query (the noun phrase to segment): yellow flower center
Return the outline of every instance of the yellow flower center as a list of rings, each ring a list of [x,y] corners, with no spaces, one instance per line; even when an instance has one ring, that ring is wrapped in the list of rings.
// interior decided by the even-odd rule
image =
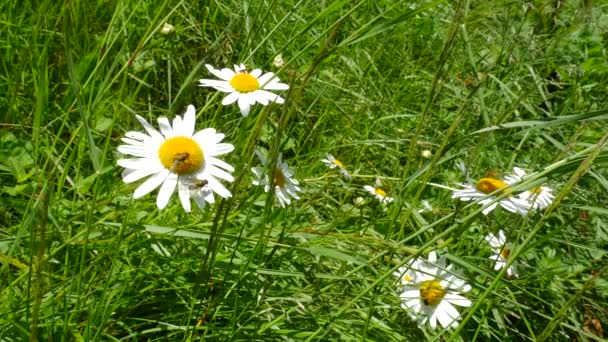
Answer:
[[[382,197],[386,197],[386,192],[382,189],[378,187],[377,186],[374,190],[374,192],[378,195]]]
[[[419,291],[421,298],[426,305],[435,305],[439,304],[445,295],[445,291],[438,280],[431,280],[423,282],[420,286]]]
[[[248,73],[244,72],[243,73],[239,73],[234,76],[229,82],[234,89],[240,93],[247,93],[255,91],[260,89],[260,85],[257,79]]]
[[[500,254],[504,259],[508,259],[510,255],[510,249],[506,248],[508,247],[503,247],[500,253]]]
[[[334,159],[333,163],[340,168],[344,168],[344,164],[340,161],[336,159]]]
[[[508,184],[500,180],[492,178],[483,178],[478,181],[476,185],[476,189],[484,193],[489,194],[499,190],[498,195],[503,194],[508,194],[511,192],[508,188]]]
[[[163,142],[158,151],[158,155],[162,165],[170,171],[179,175],[188,174],[192,173],[198,170],[204,162],[204,155],[200,145],[191,138],[182,136],[178,136],[167,139]]]
[[[406,274],[403,276],[403,280],[407,282],[410,282],[414,279],[408,274]]]
[[[273,177],[273,182],[275,186],[279,186],[282,190],[285,186],[286,181],[285,177],[280,168],[276,167],[275,166]]]
[[[537,195],[542,193],[542,186],[538,186],[533,188],[529,191],[532,193]]]

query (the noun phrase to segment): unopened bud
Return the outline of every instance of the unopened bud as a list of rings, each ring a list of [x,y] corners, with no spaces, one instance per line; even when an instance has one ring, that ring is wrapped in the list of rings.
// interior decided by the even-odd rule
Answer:
[[[166,23],[164,23],[164,24],[160,31],[161,34],[167,35],[172,33],[175,32],[175,28],[173,25]]]
[[[427,150],[424,150],[421,152],[421,156],[426,159],[431,159],[432,157],[433,156],[431,151]]]
[[[360,207],[364,205],[365,203],[365,199],[361,197],[357,197],[354,202],[355,206]]]
[[[276,68],[282,68],[285,64],[284,60],[283,59],[281,54],[278,54],[273,60],[273,66]]]

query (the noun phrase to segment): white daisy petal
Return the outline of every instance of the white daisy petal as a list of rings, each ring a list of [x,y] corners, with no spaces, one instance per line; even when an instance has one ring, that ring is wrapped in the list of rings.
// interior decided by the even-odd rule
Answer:
[[[183,122],[181,116],[177,115],[174,117],[173,124],[173,131],[176,136],[183,136],[183,126],[182,128]]]
[[[455,308],[447,302],[446,301],[442,301],[439,308],[438,307],[436,311],[436,316],[439,321],[440,325],[444,328],[448,328],[452,323],[453,321],[452,317],[448,314],[447,310]]]
[[[258,78],[258,83],[259,82],[263,89],[265,89],[265,87],[275,75],[273,72],[270,72],[266,73]]]
[[[184,114],[182,131],[182,135],[188,137],[192,137],[195,127],[195,121],[196,111],[194,106],[192,105],[188,105],[186,113]]]
[[[186,212],[190,212],[191,210],[190,196],[189,185],[184,182],[180,180],[178,183],[178,195],[183,208]]]
[[[199,82],[199,86],[206,87],[210,87],[214,88],[219,91],[229,93],[234,92],[234,89],[232,88],[228,82],[224,81],[210,80],[204,79],[200,79]]]
[[[467,307],[471,306],[472,302],[466,298],[460,295],[453,293],[447,293],[444,298],[446,300],[455,305],[461,306],[463,307]]]
[[[238,103],[240,110],[241,114],[245,117],[247,117],[250,111],[250,105],[246,96],[242,96],[242,94],[238,99]]]
[[[239,93],[235,91],[233,91],[222,100],[222,105],[229,105],[235,102],[239,99]]]
[[[155,189],[163,183],[169,174],[168,170],[164,169],[164,170],[155,174],[149,178],[136,189],[133,195],[133,198],[137,199],[147,194]]]
[[[220,196],[224,198],[228,198],[232,196],[229,190],[223,185],[214,178],[210,177],[208,180],[209,186],[212,190]]]
[[[123,178],[123,182],[127,183],[131,183],[139,180],[152,174],[158,173],[158,172],[162,170],[162,167],[158,169],[154,169],[142,168],[134,169],[134,172],[131,173],[124,177]]]
[[[281,83],[277,81],[271,81],[271,82],[267,84],[264,88],[264,89],[269,90],[285,90],[289,89],[289,86],[287,84]]]
[[[128,145],[122,145],[117,148],[118,152],[128,155],[134,156],[136,157],[140,157],[144,158],[148,156],[146,149],[140,147],[136,147]]]
[[[219,159],[212,157],[207,157],[208,162],[209,162],[218,167],[230,172],[234,172],[234,167],[233,167],[229,164]]]
[[[163,209],[168,203],[174,191],[177,184],[178,179],[177,175],[173,173],[169,173],[169,174],[161,186],[157,198],[156,204],[159,209]]]
[[[261,76],[262,72],[260,69],[255,69],[250,72],[250,75],[259,80],[258,81],[259,83],[260,74]]]
[[[159,127],[161,132],[164,136],[167,139],[173,136],[173,131],[168,119],[165,117],[159,117],[158,120]]]

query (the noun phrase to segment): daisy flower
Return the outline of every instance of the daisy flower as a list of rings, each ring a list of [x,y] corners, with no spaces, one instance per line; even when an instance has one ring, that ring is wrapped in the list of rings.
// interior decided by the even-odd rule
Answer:
[[[493,233],[488,234],[485,238],[490,245],[494,254],[488,259],[495,261],[494,270],[498,271],[505,267],[510,254],[510,250],[507,245],[506,241],[506,237],[503,230],[499,230],[497,237]],[[507,269],[506,273],[508,278],[517,277],[517,273],[514,264]]]
[[[290,197],[297,199],[301,198],[296,193],[302,189],[298,186],[299,182],[293,178],[294,172],[288,168],[286,163],[282,161],[282,154],[279,154],[277,162],[272,172],[273,174],[273,179],[272,183],[275,189],[275,194],[281,206],[284,207],[292,202],[291,201]],[[269,159],[260,151],[255,149],[255,152],[261,161],[261,166],[251,168],[256,177],[256,178],[252,183],[255,185],[263,186],[265,192],[270,192],[270,181],[267,173]]]
[[[481,212],[485,215],[494,210],[498,205],[511,212],[526,215],[530,208],[530,204],[518,197],[511,196],[511,191],[508,187],[516,182],[510,178],[506,178],[505,181],[495,178],[488,177],[479,179],[475,185],[467,184],[459,184],[464,188],[453,191],[452,198],[458,198],[463,201],[477,200],[479,204],[483,206],[491,204]],[[498,197],[504,194],[509,196],[498,200]]]
[[[532,209],[538,210],[542,210],[551,205],[555,197],[552,192],[553,191],[549,186],[540,185],[521,193],[517,196],[528,203]],[[505,178],[512,183],[521,182],[526,176],[526,172],[522,169],[514,166],[513,173]]]
[[[230,69],[226,68],[219,70],[210,65],[206,64],[206,68],[215,76],[222,80],[200,79],[200,86],[207,87],[212,87],[222,92],[229,93],[222,101],[222,105],[229,105],[237,101],[241,114],[246,117],[249,114],[251,106],[257,102],[263,105],[267,105],[271,102],[275,102],[280,104],[284,103],[285,99],[267,90],[285,90],[289,88],[288,84],[281,83],[277,77],[271,72],[263,74],[260,69],[255,69],[248,73],[244,64],[234,65],[234,71]]]
[[[400,267],[397,271],[393,272],[393,275],[398,279],[401,286],[413,286],[416,281],[417,272],[415,271],[419,268],[418,262],[419,264],[418,258],[409,262],[408,266],[404,266]]]
[[[430,252],[428,260],[420,259],[413,260],[408,266],[395,273],[399,277],[401,286],[404,290],[400,295],[402,302],[402,307],[407,310],[411,317],[417,320],[420,327],[429,324],[432,330],[437,328],[437,320],[443,328],[454,327],[458,326],[458,321],[460,314],[454,306],[468,307],[472,304],[470,300],[460,294],[470,291],[471,287],[460,277],[460,272],[454,271],[452,265],[446,267],[445,257],[437,258],[436,252]]]
[[[327,155],[326,159],[322,159],[321,161],[327,166],[331,169],[338,168],[340,173],[345,179],[349,180],[352,178],[351,176],[345,168],[344,164],[339,160],[330,154],[327,154]]]
[[[173,126],[165,116],[158,119],[160,132],[154,128],[142,116],[136,115],[137,120],[143,125],[146,133],[131,131],[121,140],[127,145],[118,146],[118,151],[136,158],[118,160],[118,165],[124,168],[122,176],[125,183],[135,182],[145,177],[151,176],[134,191],[133,198],[139,198],[160,187],[156,202],[158,208],[163,209],[168,203],[177,186],[180,201],[185,211],[190,213],[192,197],[199,207],[204,208],[205,202],[214,203],[213,192],[224,198],[230,197],[231,193],[218,179],[232,182],[235,178],[228,172],[233,172],[235,168],[216,157],[234,151],[234,145],[226,143],[219,143],[224,139],[224,134],[217,133],[214,128],[207,128],[194,133],[195,125],[195,106],[189,105],[183,119],[178,114],[173,121]]]
[[[376,179],[375,185],[373,186],[366,185],[365,184],[364,189],[377,198],[380,202],[384,204],[389,203],[394,201],[393,197],[388,197],[386,191],[381,188],[381,183],[379,179]]]

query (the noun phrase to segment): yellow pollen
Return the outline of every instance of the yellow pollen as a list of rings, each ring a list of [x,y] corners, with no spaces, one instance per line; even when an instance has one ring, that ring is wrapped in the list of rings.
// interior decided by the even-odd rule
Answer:
[[[378,187],[377,186],[374,190],[374,192],[378,195],[382,197],[386,197],[386,192],[382,189]]]
[[[340,161],[336,159],[334,159],[333,163],[340,168],[344,168],[344,164]]]
[[[234,89],[240,93],[247,93],[255,91],[260,89],[260,85],[257,79],[248,73],[244,72],[243,73],[239,73],[234,76],[229,82]]]
[[[411,282],[413,279],[410,275],[406,274],[403,276],[403,280],[405,280],[407,282]]]
[[[182,136],[178,136],[167,139],[163,142],[158,151],[158,155],[161,163],[165,168],[178,175],[189,174],[198,170],[202,165],[204,161],[204,155],[202,150],[198,143],[191,138]]]
[[[492,178],[483,178],[478,181],[476,185],[476,189],[484,193],[489,194],[504,188],[504,190],[502,190],[497,193],[498,195],[503,194],[508,194],[511,192],[508,188],[508,184],[500,180]]]
[[[419,291],[421,298],[426,305],[435,305],[439,304],[445,295],[445,291],[438,280],[431,280],[423,282],[420,286]]]
[[[286,180],[284,175],[280,169],[281,168],[275,167],[273,176],[273,180],[274,186],[279,186],[282,190],[285,186]]]
[[[508,248],[504,247],[503,248],[500,253],[500,254],[504,259],[508,259],[510,254],[510,250]]]

